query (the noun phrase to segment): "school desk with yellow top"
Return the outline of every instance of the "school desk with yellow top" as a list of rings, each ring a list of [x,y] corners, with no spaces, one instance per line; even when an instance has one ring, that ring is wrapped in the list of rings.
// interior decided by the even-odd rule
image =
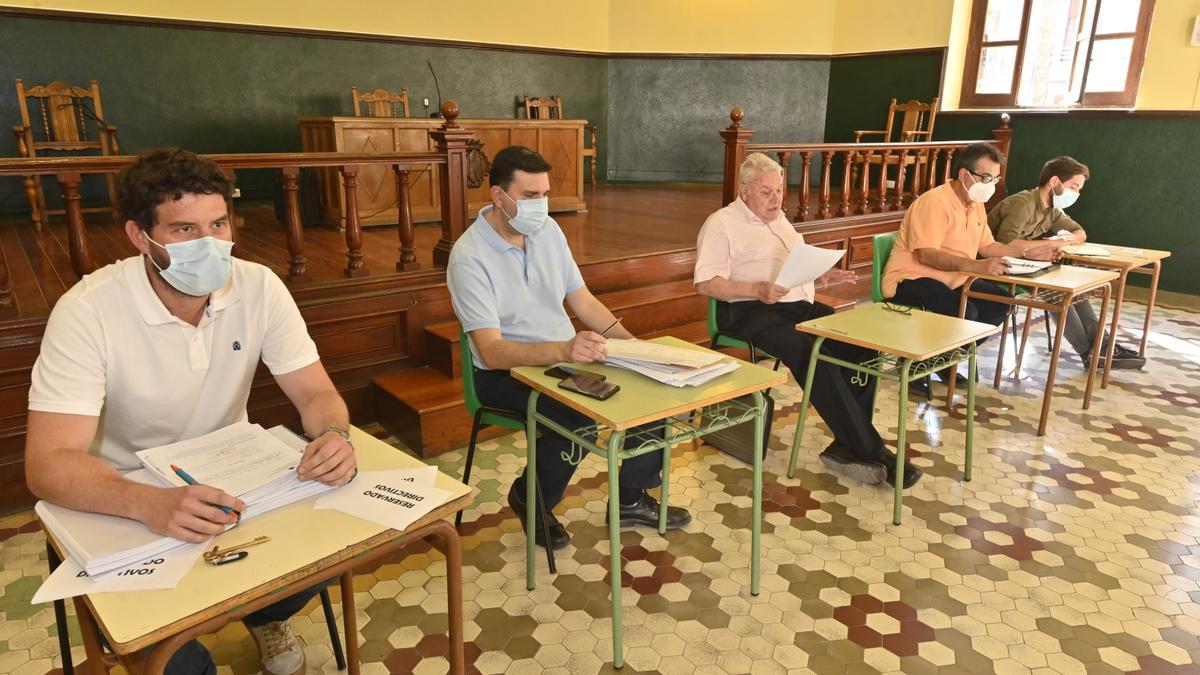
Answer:
[[[1101,383],[1101,388],[1107,387],[1123,303],[1127,279],[1130,272],[1150,275],[1149,293],[1138,355],[1144,359],[1152,314],[1154,310],[1162,260],[1172,255],[1170,251],[1136,248],[1099,244],[1088,242],[1086,246],[1097,246],[1108,252],[1109,256],[1099,256],[1068,253],[1064,251],[1063,258],[1080,265],[1114,270],[1120,275],[1115,283],[1115,292],[1113,312],[1109,334],[1110,338],[1106,355],[1106,365]]]
[[[609,495],[618,495],[619,461],[663,449],[662,484],[658,531],[665,534],[671,447],[715,431],[751,421],[754,426],[751,576],[751,595],[759,594],[763,440],[765,405],[764,390],[785,382],[787,375],[739,360],[739,368],[697,387],[674,387],[627,370],[596,363],[578,364],[582,369],[604,375],[608,381],[622,387],[619,392],[604,402],[557,387],[561,380],[544,374],[545,367],[521,367],[511,370],[513,377],[533,388],[527,404],[527,515],[527,588],[535,588],[534,524],[537,434],[539,425],[572,441],[584,452],[589,451],[607,459]],[[608,509],[614,667],[623,666],[620,533],[618,499],[608,499]],[[567,429],[536,412],[537,399],[545,394],[597,422],[581,429]],[[696,349],[704,349],[673,337],[661,337],[652,342]],[[627,435],[640,441],[636,448],[624,450]],[[692,412],[702,411],[698,426],[690,422]],[[735,399],[751,395],[753,404]],[[608,440],[603,447],[598,439],[606,434]]]
[[[444,518],[470,504],[473,490],[439,471],[435,486],[451,492],[449,500],[400,532],[332,510],[313,510],[314,498],[256,517],[216,537],[212,542],[225,548],[266,534],[271,540],[251,548],[248,558],[218,567],[199,560],[175,589],[151,591],[96,594],[74,599],[89,662],[101,663],[102,655],[97,628],[102,631],[122,664],[130,673],[161,673],[171,655],[182,645],[198,636],[215,632],[225,625],[279,600],[288,589],[300,590],[340,576],[349,673],[358,673],[359,661],[353,587],[353,570],[422,538],[437,539],[446,558],[451,672],[464,672],[461,564],[461,549],[457,532]],[[350,430],[360,472],[424,466],[420,461],[354,427]],[[147,656],[142,650],[157,645]]]
[[[962,289],[959,312],[960,317],[965,316],[968,300],[972,298],[1043,310],[1057,315],[1056,329],[1052,347],[1037,434],[1043,436],[1046,428],[1068,309],[1076,302],[1085,301],[1099,292],[1103,298],[1093,344],[1099,344],[1103,335],[1105,319],[1112,290],[1111,282],[1119,277],[1117,272],[1073,266],[1056,266],[1042,272],[1029,275],[994,275],[983,273],[969,273]],[[1099,350],[1093,349],[1087,369],[1088,373],[1082,408],[1087,410],[1090,406],[1099,354]],[[972,290],[971,286],[975,279],[988,280],[1007,287],[1015,295],[1011,297]],[[1025,343],[1028,337],[1030,322],[1025,321],[1015,371],[1019,375]],[[996,380],[998,387],[1000,377],[999,368],[1003,358],[1007,332],[1001,331]],[[956,378],[951,378],[948,386],[947,403],[952,403]],[[1018,288],[1027,289],[1028,293],[1017,294]]]
[[[899,382],[900,388],[895,476],[902,477],[906,446],[906,428],[909,383],[929,376],[936,372],[949,369],[952,374],[960,362],[968,361],[968,372],[964,480],[971,480],[975,394],[976,342],[999,331],[1000,327],[899,306],[872,304],[801,323],[795,329],[815,336],[805,381],[788,471],[788,478],[794,478],[801,441],[807,417],[815,370],[821,361],[850,369],[858,373],[852,381],[864,386],[871,376]],[[855,363],[821,353],[820,348],[827,339],[848,343],[881,353],[878,357],[863,363]],[[894,480],[893,524],[899,525],[901,520],[903,480]]]

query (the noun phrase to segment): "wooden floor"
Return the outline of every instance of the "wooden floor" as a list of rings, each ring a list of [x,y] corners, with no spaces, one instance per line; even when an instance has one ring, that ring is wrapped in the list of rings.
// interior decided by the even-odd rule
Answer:
[[[720,206],[720,186],[648,187],[622,185],[601,187],[587,194],[588,212],[554,214],[565,233],[577,261],[586,263],[694,247],[696,235],[705,218]],[[57,299],[78,280],[70,265],[65,222],[58,216],[38,233],[27,218],[8,216],[0,218],[0,252],[8,267],[16,301],[9,307],[0,307],[0,321],[45,317]],[[270,267],[285,277],[288,257],[285,234],[269,203],[236,204],[241,220],[234,254]],[[330,227],[305,228],[305,247],[311,284],[343,279],[346,246],[343,234]],[[89,247],[97,267],[137,254],[122,229],[106,213],[87,214]],[[399,243],[396,226],[372,226],[364,231],[365,264],[371,275],[395,274]],[[440,235],[439,223],[417,224],[415,249],[423,270],[432,269],[432,249]]]

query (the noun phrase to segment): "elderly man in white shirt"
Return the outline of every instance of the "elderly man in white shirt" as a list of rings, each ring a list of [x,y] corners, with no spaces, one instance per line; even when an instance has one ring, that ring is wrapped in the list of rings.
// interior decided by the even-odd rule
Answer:
[[[795,330],[794,324],[833,313],[831,307],[815,302],[814,283],[788,288],[773,283],[792,246],[803,241],[782,212],[785,182],[782,166],[761,152],[749,155],[740,168],[740,195],[734,202],[710,215],[699,233],[694,283],[698,293],[717,299],[717,326],[749,338],[758,347],[784,361],[799,383],[805,379],[814,338]],[[811,401],[834,435],[835,441],[819,455],[822,462],[830,469],[869,484],[896,482],[894,457],[872,425],[874,378],[865,386],[851,382],[852,371],[827,363],[820,363],[814,375]],[[826,341],[824,350],[845,360],[861,362],[874,357],[875,353],[844,343]],[[909,488],[922,476],[920,470],[906,462],[902,482]],[[825,274],[825,281],[837,282],[853,276],[851,272],[835,269]]]

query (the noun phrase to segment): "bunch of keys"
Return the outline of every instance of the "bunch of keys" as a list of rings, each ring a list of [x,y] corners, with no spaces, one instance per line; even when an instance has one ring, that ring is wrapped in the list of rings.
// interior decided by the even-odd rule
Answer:
[[[264,535],[256,538],[248,542],[228,547],[223,549],[215,545],[211,550],[204,552],[203,559],[210,564],[215,565],[221,565],[241,560],[248,556],[250,552],[243,550],[252,546],[270,541],[270,537]]]

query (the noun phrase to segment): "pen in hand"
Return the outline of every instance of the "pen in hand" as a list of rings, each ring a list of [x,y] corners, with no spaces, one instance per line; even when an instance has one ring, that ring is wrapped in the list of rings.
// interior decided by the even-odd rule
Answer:
[[[177,465],[171,464],[170,467],[177,475],[189,485],[201,485],[193,477]],[[222,511],[226,514],[232,514],[235,518],[235,522],[240,519],[241,513],[228,507],[217,504],[211,504]]]

